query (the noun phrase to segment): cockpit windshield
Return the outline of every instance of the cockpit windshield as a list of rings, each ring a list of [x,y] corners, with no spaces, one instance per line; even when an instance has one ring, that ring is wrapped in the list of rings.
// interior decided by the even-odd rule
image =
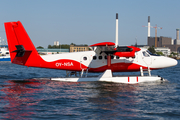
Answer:
[[[146,52],[153,56],[161,56],[156,54],[151,53],[148,49]]]

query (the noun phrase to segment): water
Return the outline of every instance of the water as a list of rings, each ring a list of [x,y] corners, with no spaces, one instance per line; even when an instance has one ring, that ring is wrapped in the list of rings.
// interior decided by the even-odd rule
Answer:
[[[102,82],[83,82],[79,83],[50,81],[49,78],[52,77],[63,77],[66,75],[66,71],[37,68],[29,68],[22,66],[16,65],[9,62],[0,62],[0,119],[4,119],[11,120],[15,119],[24,120],[22,119],[30,120],[53,119],[94,119],[139,119],[180,119],[180,63],[176,66],[169,68],[153,71],[152,70],[152,74],[160,75],[168,81],[162,82],[147,83],[133,84],[122,84]],[[128,74],[126,73],[115,73],[118,74]]]

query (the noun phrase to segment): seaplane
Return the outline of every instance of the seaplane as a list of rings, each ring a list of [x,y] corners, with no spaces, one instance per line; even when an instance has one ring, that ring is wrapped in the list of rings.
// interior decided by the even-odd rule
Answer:
[[[46,55],[40,56],[37,51],[26,31],[20,21],[14,22],[6,22],[4,23],[6,34],[7,39],[12,63],[29,67],[34,67],[54,69],[65,70],[67,71],[67,76],[63,78],[51,78],[51,80],[60,81],[74,82],[93,81],[97,81],[112,82],[134,84],[144,82],[163,81],[164,79],[159,76],[155,76],[151,75],[151,70],[162,69],[162,68],[171,67],[177,65],[177,60],[167,57],[163,56],[159,56],[150,52],[146,49],[141,49],[137,47],[131,46],[118,46],[118,14],[116,14],[116,38],[115,43],[111,42],[103,42],[94,44],[89,46],[93,49],[91,51],[77,52],[58,54]],[[140,73],[139,75],[131,76],[132,75],[122,76],[114,76],[112,72],[132,72],[134,71],[139,71]],[[98,76],[88,76],[89,72],[102,73]]]

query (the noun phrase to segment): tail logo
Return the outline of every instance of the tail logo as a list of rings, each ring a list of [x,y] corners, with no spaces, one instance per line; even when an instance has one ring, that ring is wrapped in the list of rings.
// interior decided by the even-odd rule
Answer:
[[[16,45],[17,50],[16,50],[12,52],[17,52],[16,57],[23,57],[25,53],[25,49],[24,49],[23,45]]]

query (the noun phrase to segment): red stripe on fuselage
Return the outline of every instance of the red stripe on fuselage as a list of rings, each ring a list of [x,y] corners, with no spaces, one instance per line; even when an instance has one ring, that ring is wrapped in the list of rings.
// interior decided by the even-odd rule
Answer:
[[[50,62],[44,61],[44,60],[40,62],[41,61],[35,61],[37,60],[31,61],[31,62],[30,64],[26,64],[25,66],[36,67],[46,68],[55,69],[67,70],[74,71],[82,71],[82,69],[86,70],[87,68],[88,67],[84,65],[79,62],[74,60],[65,59],[62,59],[58,60]]]

